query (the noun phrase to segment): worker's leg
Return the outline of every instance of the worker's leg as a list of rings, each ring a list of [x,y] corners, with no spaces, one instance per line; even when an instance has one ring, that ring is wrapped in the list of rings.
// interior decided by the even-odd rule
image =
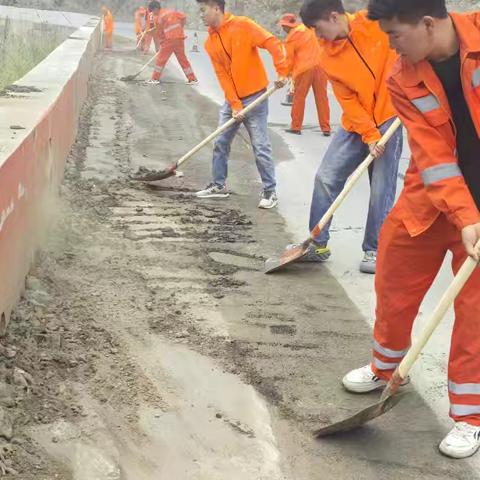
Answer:
[[[327,87],[328,87],[328,83],[327,78],[323,70],[319,67],[315,67],[313,70],[313,80],[312,84],[313,88],[316,105],[320,128],[325,133],[331,133],[330,116],[330,111]]]
[[[113,33],[111,32],[105,32],[105,48],[108,49],[112,49],[113,45]]]
[[[385,154],[380,158],[374,161],[370,186],[371,190],[368,216],[366,226],[363,247],[363,252],[376,252],[378,248],[378,237],[380,229],[386,217],[392,208],[395,200],[398,176],[399,164],[403,148],[403,135],[402,128],[398,128],[387,144]],[[394,119],[384,123],[379,129],[383,135],[394,121]]]
[[[377,261],[377,270],[375,282],[377,300],[372,369],[375,375],[384,380],[388,380],[405,355],[410,346],[412,326],[424,297],[431,286],[441,266],[447,252],[448,244],[444,234],[446,220],[442,215],[427,231],[416,237],[411,237],[395,208],[387,218],[381,231]]]
[[[477,268],[455,301],[455,314],[456,318],[452,335],[449,368],[449,393],[451,405],[450,415],[457,422],[466,422],[473,425],[480,426],[480,268]],[[467,258],[461,239],[460,232],[452,225],[447,225],[442,233],[444,235],[450,235],[452,242],[451,249],[454,255],[452,265],[456,274]]]
[[[186,55],[185,50],[185,42],[183,39],[175,40],[175,45],[174,52],[177,59],[188,81],[195,81],[196,79],[193,69]]]
[[[273,159],[272,147],[269,136],[268,127],[268,112],[269,114],[268,100],[266,100],[248,113],[244,121],[245,126],[249,134],[251,140],[257,167],[259,173],[262,181],[264,192],[274,192],[276,188],[276,184],[275,167]],[[246,107],[260,96],[263,92],[258,93],[242,100],[244,108]]]
[[[295,131],[301,131],[304,119],[305,105],[307,96],[313,81],[313,70],[309,70],[295,77],[295,89],[293,99],[293,103],[291,111],[291,117],[292,121],[291,125],[291,129]]]
[[[152,34],[150,33],[146,33],[144,37],[142,50],[144,54],[148,54],[150,50],[151,45],[153,38]]]
[[[237,122],[231,127],[222,133],[216,140],[214,145],[212,170],[213,176],[213,181],[216,185],[221,187],[225,186],[228,172],[228,163],[232,142],[241,124]],[[219,126],[223,125],[232,118],[232,110],[228,102],[225,102],[220,111],[219,120]]]
[[[152,76],[152,80],[159,81],[161,77],[167,63],[169,59],[174,52],[174,47],[171,42],[164,42],[164,43],[160,52],[157,56],[156,63]]]
[[[335,134],[327,150],[316,174],[311,206],[309,227],[311,232],[313,230],[343,189],[345,182],[366,155],[368,148],[362,141],[361,136],[355,133],[348,132],[341,127]],[[315,244],[325,246],[328,242],[330,237],[329,233],[330,223],[315,237]]]

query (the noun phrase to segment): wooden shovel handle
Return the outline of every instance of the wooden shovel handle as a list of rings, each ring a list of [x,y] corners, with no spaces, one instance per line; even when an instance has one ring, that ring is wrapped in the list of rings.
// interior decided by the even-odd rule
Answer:
[[[408,373],[435,330],[475,270],[478,266],[477,262],[470,257],[468,257],[443,296],[420,334],[413,343],[407,354],[402,361],[398,368],[399,373],[403,379],[407,377]],[[476,249],[480,251],[480,242],[477,242]]]
[[[354,186],[362,176],[374,160],[374,157],[370,154],[359,166],[349,178],[342,191],[324,215],[316,227],[312,230],[310,240],[315,239],[325,227],[348,195]],[[401,125],[401,121],[397,118],[392,124],[382,137],[378,144],[380,146],[385,146],[396,131]]]
[[[211,141],[213,140],[226,130],[238,122],[235,118],[232,118],[216,130],[196,146],[193,148],[182,157],[178,160],[176,166],[178,167],[182,164],[189,159]],[[241,115],[245,115],[269,98],[278,88],[274,86],[269,89],[263,94],[245,108],[238,113]]]

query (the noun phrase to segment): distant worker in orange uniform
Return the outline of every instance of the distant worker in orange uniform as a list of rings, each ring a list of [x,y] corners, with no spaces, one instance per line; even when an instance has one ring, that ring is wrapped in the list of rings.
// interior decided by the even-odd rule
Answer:
[[[327,90],[327,78],[320,66],[320,47],[315,32],[298,21],[296,15],[286,13],[277,24],[288,34],[285,43],[289,72],[292,77],[294,85],[293,104],[291,113],[292,119],[291,128],[285,131],[289,133],[300,135],[302,128],[304,117],[306,99],[310,88],[313,88],[320,128],[325,136],[331,136],[330,111]]]
[[[139,51],[144,51],[145,39],[147,32],[147,12],[148,12],[146,7],[143,6],[138,8],[135,12],[135,32],[137,40],[137,47]]]
[[[160,79],[168,61],[174,53],[187,79],[187,84],[192,85],[199,84],[192,67],[185,53],[185,41],[186,37],[184,29],[186,22],[186,15],[179,11],[166,10],[161,12],[158,18],[157,26],[161,40],[161,51],[157,58],[156,64],[152,78],[149,83],[156,84],[160,83]]]
[[[465,14],[448,13],[444,0],[370,0],[369,18],[380,21],[381,28],[389,35],[391,45],[401,56],[394,66],[388,84],[393,104],[406,128],[412,155],[402,195],[383,226],[380,238],[376,284],[377,302],[373,356],[371,364],[348,373],[342,382],[349,391],[364,393],[384,387],[410,347],[412,328],[422,302],[438,273],[448,252],[452,253],[451,268],[456,274],[469,255],[478,262],[480,254],[474,250],[480,237],[480,12]],[[448,375],[448,389],[450,400],[450,416],[456,425],[438,446],[444,455],[455,458],[467,458],[480,449],[480,268],[477,268],[455,300],[455,321],[451,339]]]
[[[104,42],[104,47],[107,49],[112,49],[113,45],[114,18],[110,10],[105,6],[102,7],[103,20]]]
[[[145,27],[146,31],[145,36],[143,41],[144,45],[143,54],[148,54],[149,53],[152,41],[154,42],[156,52],[160,52],[159,51],[161,47],[162,38],[159,26],[160,17],[166,10],[161,8],[160,2],[154,0],[149,3],[147,8],[146,23]]]

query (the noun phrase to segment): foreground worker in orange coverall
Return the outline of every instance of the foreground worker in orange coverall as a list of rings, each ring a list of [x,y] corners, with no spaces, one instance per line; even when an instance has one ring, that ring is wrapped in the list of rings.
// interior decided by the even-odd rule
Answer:
[[[104,41],[104,45],[106,49],[112,49],[113,45],[114,18],[110,10],[105,6],[102,7],[103,21]]]
[[[199,84],[192,67],[185,53],[185,42],[186,36],[184,30],[186,22],[186,16],[183,12],[167,10],[162,10],[159,15],[157,25],[158,30],[161,40],[161,51],[157,58],[156,63],[152,77],[149,83],[154,84],[160,83],[160,79],[163,72],[168,61],[174,53],[187,79],[187,84],[192,85]]]
[[[331,136],[330,117],[330,111],[327,90],[327,77],[319,65],[320,57],[320,47],[315,33],[297,20],[296,15],[286,13],[277,24],[288,34],[285,43],[289,72],[292,76],[295,85],[291,115],[292,119],[291,128],[286,130],[286,132],[300,135],[304,118],[306,100],[309,90],[313,88],[320,128],[325,136]]]
[[[480,255],[474,248],[480,236],[480,12],[463,15],[446,12],[445,0],[370,0],[369,18],[380,21],[381,28],[389,35],[391,45],[402,56],[393,67],[388,84],[394,106],[407,130],[412,156],[401,197],[384,224],[380,237],[376,283],[377,303],[373,359],[372,364],[351,372],[343,379],[347,390],[362,393],[383,387],[408,350],[411,342],[412,327],[422,301],[438,273],[447,253],[452,252],[452,269],[456,273],[469,255],[478,261]],[[448,375],[451,418],[456,422],[453,429],[440,444],[441,453],[454,458],[464,458],[472,455],[480,448],[480,269],[476,269],[456,300]]]
[[[142,6],[138,8],[135,12],[135,33],[137,38],[138,50],[144,51],[145,41],[145,37],[147,33],[147,8]]]
[[[266,71],[259,53],[259,48],[266,49],[272,57],[278,77],[275,83],[278,89],[286,85],[287,67],[285,50],[279,39],[247,17],[238,17],[225,12],[225,0],[196,0],[200,5],[201,18],[204,24],[209,27],[209,35],[205,44],[205,48],[211,60],[221,86],[225,94],[225,102],[220,112],[220,122],[221,126],[233,118],[237,120],[236,124],[223,132],[215,141],[213,157],[213,181],[206,188],[195,195],[200,198],[227,198],[229,194],[226,184],[228,169],[228,163],[232,142],[242,123],[246,128],[251,140],[257,166],[263,185],[263,190],[258,208],[273,209],[277,204],[275,168],[272,156],[272,148],[268,131],[268,101],[264,101],[245,116],[239,113],[247,106],[253,102],[265,92],[269,82]]]

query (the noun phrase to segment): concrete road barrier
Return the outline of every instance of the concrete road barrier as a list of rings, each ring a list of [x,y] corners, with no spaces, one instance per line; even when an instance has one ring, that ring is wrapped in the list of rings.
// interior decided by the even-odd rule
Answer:
[[[63,177],[65,161],[76,136],[80,111],[87,96],[87,87],[94,56],[99,46],[100,36],[99,19],[86,17],[86,23],[76,31],[44,60],[0,97],[0,335],[4,335],[13,309],[24,289],[25,281],[35,253],[39,246],[51,212],[48,207],[52,195],[56,195]]]

